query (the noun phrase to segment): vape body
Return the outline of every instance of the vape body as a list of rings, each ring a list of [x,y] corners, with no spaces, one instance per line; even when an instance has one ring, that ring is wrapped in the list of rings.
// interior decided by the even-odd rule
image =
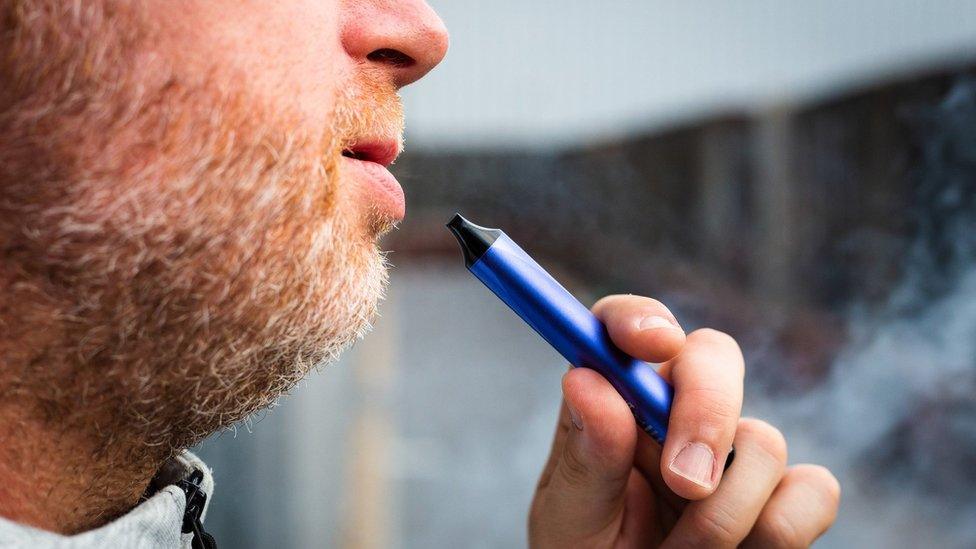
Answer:
[[[501,230],[478,227],[458,215],[448,225],[462,245],[468,269],[574,366],[591,368],[604,376],[629,405],[639,426],[660,444],[664,442],[673,395],[673,388],[657,374],[654,366],[625,354],[612,343],[604,325],[586,308]]]

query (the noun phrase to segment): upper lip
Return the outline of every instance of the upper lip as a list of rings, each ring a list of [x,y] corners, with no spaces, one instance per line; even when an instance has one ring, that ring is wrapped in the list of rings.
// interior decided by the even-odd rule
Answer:
[[[342,155],[348,157],[364,161],[376,163],[385,166],[391,165],[396,159],[400,152],[400,144],[398,140],[382,139],[371,139],[358,141],[347,146],[343,150]]]

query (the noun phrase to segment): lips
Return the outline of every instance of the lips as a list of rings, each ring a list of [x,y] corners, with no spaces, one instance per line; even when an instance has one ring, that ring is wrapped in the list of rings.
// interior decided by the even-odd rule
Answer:
[[[399,143],[395,141],[385,140],[381,141],[368,141],[353,144],[344,150],[342,154],[344,157],[379,164],[386,167],[392,164],[399,154]]]
[[[382,217],[378,221],[388,223],[395,223],[403,219],[405,212],[405,198],[400,184],[388,169],[400,152],[399,140],[377,139],[375,140],[362,140],[351,144],[342,152],[344,168],[347,176],[354,181],[363,192],[363,198],[369,205],[369,214]]]

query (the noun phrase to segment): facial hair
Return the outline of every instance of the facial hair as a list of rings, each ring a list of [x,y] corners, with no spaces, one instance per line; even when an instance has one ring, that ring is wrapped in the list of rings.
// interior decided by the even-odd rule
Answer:
[[[149,36],[135,9],[100,1],[73,12],[58,2],[37,1],[0,14],[0,27],[14,29],[0,73],[7,86],[0,94],[0,249],[6,291],[0,309],[4,334],[0,343],[2,402],[26,406],[34,419],[54,431],[89,433],[104,452],[124,450],[130,460],[158,460],[274,402],[313,367],[329,362],[368,328],[386,283],[386,266],[375,239],[388,223],[364,224],[343,188],[340,157],[347,138],[401,129],[400,104],[393,88],[366,77],[341,88],[329,127],[315,129],[286,111],[277,111],[230,79],[189,82],[170,69],[138,55]]]

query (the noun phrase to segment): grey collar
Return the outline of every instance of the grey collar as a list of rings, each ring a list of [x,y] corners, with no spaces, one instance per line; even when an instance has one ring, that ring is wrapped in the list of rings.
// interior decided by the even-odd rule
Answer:
[[[99,528],[72,536],[65,536],[19,524],[0,517],[0,547],[34,547],[76,549],[91,547],[127,547],[151,549],[164,548],[191,548],[195,536],[191,533],[182,533],[186,508],[186,493],[182,487],[194,471],[200,471],[199,490],[207,496],[199,516],[201,522],[205,516],[214,488],[212,472],[199,458],[188,452],[184,452],[169,461],[161,468],[152,482],[143,501],[126,514]]]

